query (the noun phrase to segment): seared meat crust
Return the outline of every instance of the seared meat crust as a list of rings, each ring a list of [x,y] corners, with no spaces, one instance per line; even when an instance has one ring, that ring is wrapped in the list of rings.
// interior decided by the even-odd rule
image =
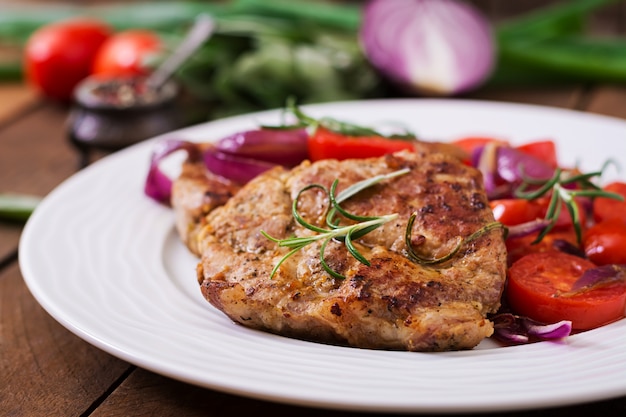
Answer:
[[[197,274],[202,293],[211,304],[242,325],[296,338],[367,348],[430,351],[469,349],[493,333],[493,325],[485,316],[498,310],[505,279],[506,253],[501,230],[492,230],[466,245],[448,262],[433,266],[420,265],[407,257],[405,239],[408,218],[416,212],[413,230],[416,251],[426,258],[438,258],[450,252],[460,237],[466,237],[494,220],[482,184],[480,173],[447,154],[419,148],[415,153],[404,152],[379,158],[360,160],[306,162],[290,171],[276,168],[252,180],[224,204],[209,211],[198,224],[197,232],[184,237],[201,257]],[[271,271],[287,251],[263,236],[261,230],[276,238],[308,235],[312,233],[295,222],[291,212],[292,202],[302,188],[314,182],[329,187],[336,178],[340,179],[338,192],[358,181],[407,167],[411,169],[408,174],[387,180],[363,191],[341,205],[354,214],[374,216],[398,213],[398,218],[363,237],[355,244],[372,264],[367,266],[354,259],[341,243],[331,242],[326,248],[325,259],[331,268],[346,277],[343,281],[331,277],[320,265],[320,243],[312,244],[288,258],[271,278]],[[328,201],[323,192],[313,189],[301,195],[298,210],[307,221],[323,228]],[[173,195],[176,202],[184,199],[183,186]],[[179,182],[191,180],[182,175]]]

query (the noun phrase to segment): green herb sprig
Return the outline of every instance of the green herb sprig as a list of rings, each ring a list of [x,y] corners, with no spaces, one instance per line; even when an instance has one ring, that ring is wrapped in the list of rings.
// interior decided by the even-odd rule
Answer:
[[[604,197],[622,201],[625,199],[619,194],[606,191],[591,181],[600,176],[609,163],[607,162],[601,170],[588,173],[577,173],[571,170],[556,169],[553,176],[547,180],[541,180],[525,177],[522,183],[514,192],[515,197],[530,200],[536,199],[540,197],[550,195],[550,200],[545,217],[549,222],[547,226],[542,229],[533,243],[538,243],[551,231],[560,215],[563,204],[567,208],[574,228],[578,245],[582,240],[582,229],[580,209],[576,201],[576,197],[587,197],[591,198]]]
[[[465,244],[469,243],[484,235],[492,230],[499,229],[505,230],[505,226],[499,222],[492,222],[482,227],[465,238],[458,236],[456,245],[449,253],[437,258],[427,258],[420,255],[413,249],[412,231],[413,225],[416,217],[416,213],[410,216],[405,233],[405,245],[406,243],[408,257],[419,264],[424,265],[433,265],[443,263],[453,258]]]
[[[297,104],[295,97],[289,97],[286,101],[285,112],[294,115],[298,122],[294,124],[286,124],[279,126],[263,126],[264,128],[285,129],[290,129],[296,127],[307,127],[313,129],[320,127],[344,135],[352,137],[381,137],[389,139],[408,141],[413,141],[417,139],[416,134],[409,130],[407,127],[397,126],[398,132],[387,134],[375,129],[365,126],[355,124],[329,117],[322,117],[318,119],[310,116],[303,112]]]
[[[343,209],[340,204],[361,191],[382,181],[406,174],[411,170],[407,168],[386,174],[382,174],[356,183],[347,188],[337,195],[335,195],[339,180],[337,178],[332,184],[330,190],[320,184],[311,184],[301,189],[292,203],[292,213],[295,220],[304,227],[316,233],[315,235],[302,237],[291,237],[284,239],[278,239],[271,236],[262,230],[261,234],[275,243],[280,247],[292,248],[274,267],[271,273],[272,278],[278,269],[290,256],[312,243],[323,240],[320,250],[320,257],[321,265],[328,274],[337,279],[346,279],[343,275],[333,270],[327,263],[324,255],[326,247],[331,240],[343,242],[350,254],[361,263],[370,266],[370,262],[362,255],[354,245],[354,240],[359,239],[384,224],[398,218],[398,213],[380,216],[361,216],[350,213]],[[329,199],[329,206],[326,217],[326,228],[316,226],[306,221],[300,214],[297,208],[300,196],[305,192],[312,189],[320,189],[326,193]],[[358,223],[341,226],[338,214]]]

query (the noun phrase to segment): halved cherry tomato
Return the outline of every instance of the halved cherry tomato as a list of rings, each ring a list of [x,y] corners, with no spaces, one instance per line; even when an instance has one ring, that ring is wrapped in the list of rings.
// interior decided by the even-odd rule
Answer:
[[[524,144],[516,147],[517,149],[538,159],[544,162],[555,169],[558,165],[556,147],[554,142],[549,140],[542,140],[540,141],[535,141]]]
[[[598,222],[612,218],[618,218],[625,222],[626,222],[626,183],[617,181],[609,184],[602,188],[606,191],[613,192],[621,195],[624,197],[624,201],[620,201],[615,199],[601,197],[595,199],[593,206],[593,216],[595,221]]]
[[[507,300],[514,312],[541,322],[552,323],[564,320],[570,320],[574,329],[585,330],[595,328],[623,317],[626,304],[626,283],[619,281],[576,293],[571,292],[572,287],[585,271],[596,266],[592,262],[576,256],[554,251],[530,254],[515,262],[509,270],[509,278],[506,291]]]
[[[308,145],[309,158],[313,161],[324,159],[337,159],[378,157],[387,154],[403,150],[414,151],[414,142],[410,140],[391,139],[380,136],[372,136],[366,137],[350,136],[330,130],[320,126],[316,130],[313,134],[309,136]]]
[[[157,58],[162,52],[163,44],[160,38],[156,33],[149,30],[141,29],[132,29],[116,33],[110,37],[102,46],[95,57],[92,70],[92,74],[105,75],[123,76],[146,75],[151,71],[151,61]]]
[[[597,223],[589,228],[584,234],[583,243],[584,250],[588,258],[597,265],[618,264],[626,264],[626,223],[621,219],[613,218]]]
[[[24,69],[27,81],[47,97],[61,101],[69,101],[77,84],[90,74],[92,64],[98,50],[112,32],[108,25],[95,19],[81,18],[74,18],[49,24],[41,27],[32,34],[25,45],[24,54]]]

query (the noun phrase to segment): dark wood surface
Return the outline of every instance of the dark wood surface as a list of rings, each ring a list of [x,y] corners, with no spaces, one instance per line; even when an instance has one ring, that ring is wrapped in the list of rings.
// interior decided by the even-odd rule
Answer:
[[[23,224],[0,221],[0,416],[237,416],[249,414],[281,416],[350,416],[358,413],[307,408],[248,399],[197,387],[149,372],[112,356],[94,347],[72,334],[48,315],[30,294],[23,280],[18,263],[18,245]],[[0,191],[33,194],[44,196],[62,181],[76,172],[78,157],[66,140],[67,108],[43,100],[27,87],[20,84],[0,84]],[[471,94],[469,98],[508,102],[528,103],[574,109],[626,119],[626,86],[610,85],[567,86],[497,89],[484,89]],[[494,414],[505,416],[547,416],[594,415],[609,417],[626,416],[626,396],[593,403],[543,410],[530,409],[526,411]],[[612,30],[624,30],[621,24],[613,22]]]

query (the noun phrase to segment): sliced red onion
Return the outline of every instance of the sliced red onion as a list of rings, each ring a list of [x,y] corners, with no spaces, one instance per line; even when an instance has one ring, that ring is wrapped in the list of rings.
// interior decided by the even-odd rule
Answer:
[[[503,342],[517,344],[529,343],[537,341],[546,341],[563,339],[571,334],[572,330],[572,325],[571,321],[564,320],[556,323],[547,324],[538,322],[527,317],[518,316],[511,313],[500,313],[490,318],[494,324],[494,336]]]
[[[536,157],[520,151],[511,146],[495,143],[490,143],[474,150],[472,157],[472,165],[482,172],[486,192],[490,199],[507,197],[511,195],[514,189],[526,178],[541,180],[548,180],[554,175],[554,168]]]
[[[507,234],[507,238],[517,238],[526,236],[539,231],[543,229],[548,226],[551,222],[546,219],[538,219],[520,224],[511,226],[507,226],[508,233]]]
[[[498,148],[497,157],[497,172],[499,177],[505,181],[511,183],[518,183],[522,181],[524,177],[527,177],[539,180],[549,180],[554,174],[554,168],[546,163],[530,155],[508,146],[502,146]]]
[[[284,129],[260,128],[262,129],[250,130],[236,133],[220,140],[216,145],[218,150],[223,153],[235,155],[239,157],[255,159],[291,167],[297,165],[308,158],[308,152],[307,145],[308,135],[306,130],[302,128]]]
[[[487,19],[471,5],[454,0],[371,0],[365,7],[359,34],[359,39],[365,54],[373,66],[390,79],[412,91],[441,95],[452,95],[471,90],[483,83],[490,75],[494,66],[495,46],[491,28]]]
[[[241,184],[245,184],[253,178],[262,173],[278,165],[273,163],[250,158],[242,157],[222,152],[212,147],[208,147],[205,151],[203,156],[205,164],[210,171],[216,174]]]
[[[149,197],[161,203],[168,204],[170,203],[172,184],[172,180],[165,174],[161,170],[159,165],[162,160],[176,151],[183,150],[188,153],[188,158],[197,160],[200,156],[201,152],[197,144],[188,141],[175,139],[161,141],[156,144],[152,151],[148,173],[144,186],[144,193]]]
[[[566,240],[562,239],[555,239],[552,244],[554,248],[562,252],[582,258],[586,258],[586,254],[581,248]]]
[[[626,281],[626,264],[613,264],[609,265],[605,265],[586,270],[581,276],[573,285],[571,291],[576,292],[615,282]]]

